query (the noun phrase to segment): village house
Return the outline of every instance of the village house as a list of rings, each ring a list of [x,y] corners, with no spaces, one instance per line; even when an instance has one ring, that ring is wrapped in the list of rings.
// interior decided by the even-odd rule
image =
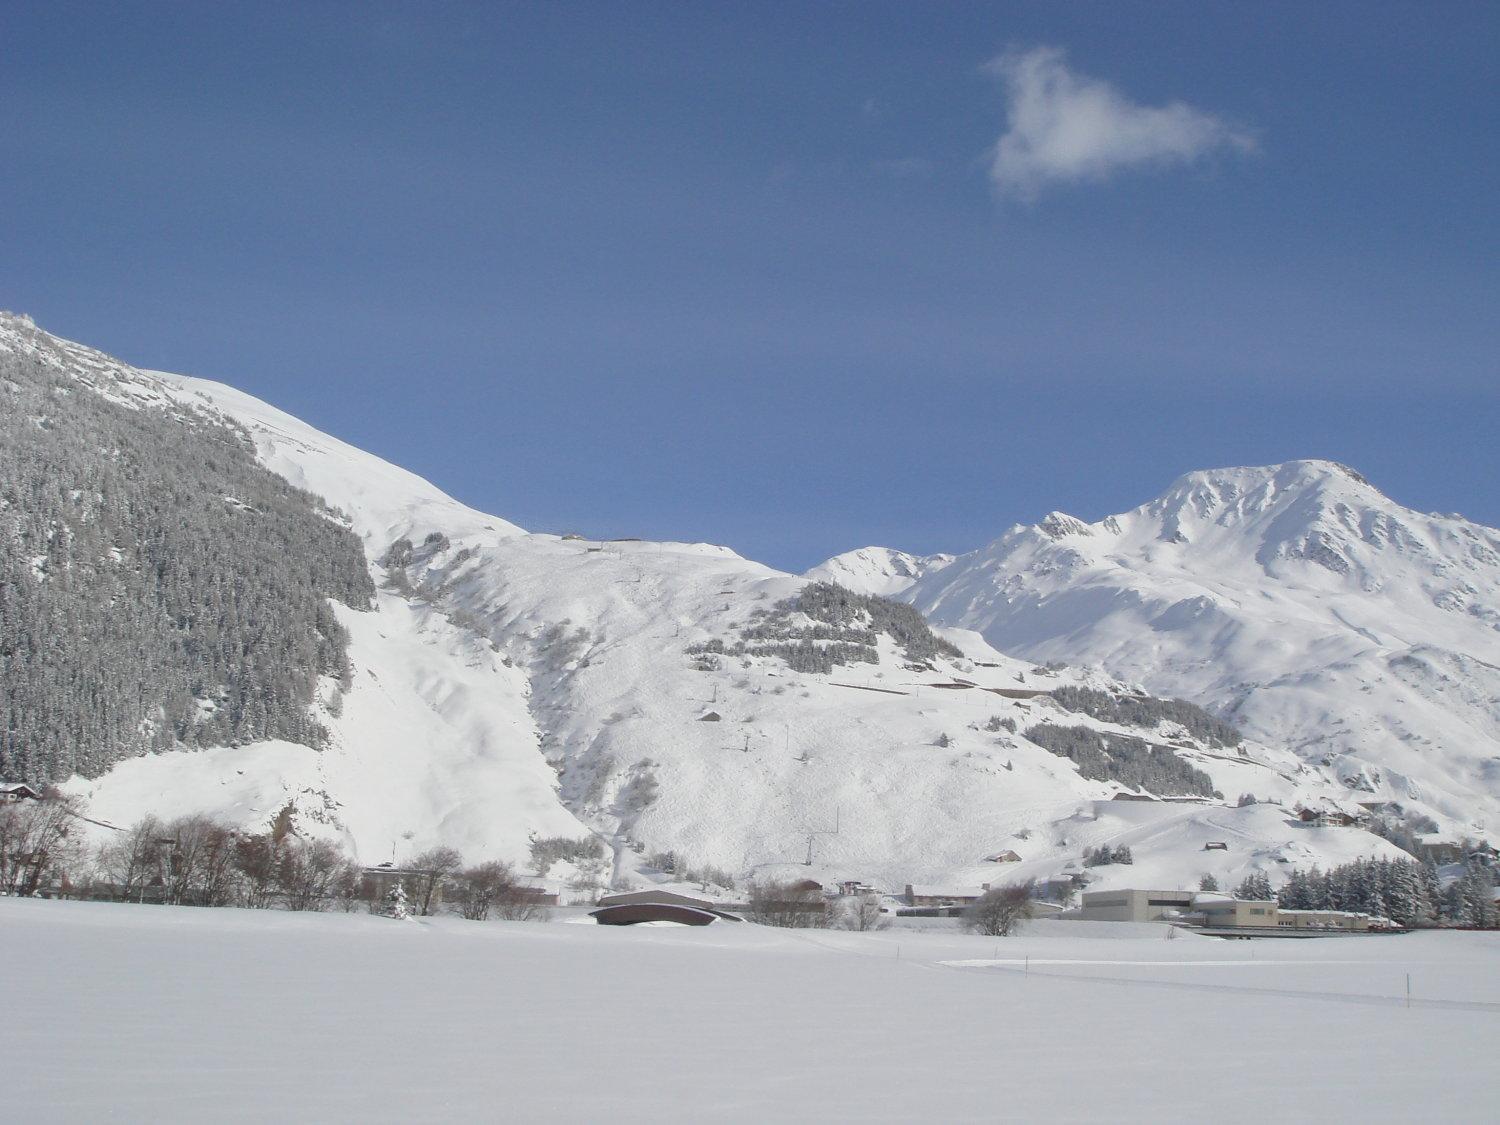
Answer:
[[[987,882],[979,887],[961,887],[930,885],[906,885],[905,896],[909,904],[915,907],[943,907],[966,906],[976,901],[991,888]]]
[[[519,903],[548,907],[559,906],[561,898],[561,892],[558,884],[552,883],[535,876],[522,876],[508,894]]]
[[[1370,815],[1363,810],[1355,814],[1331,805],[1324,805],[1296,810],[1299,821],[1303,824],[1312,827],[1366,827],[1370,822]]]
[[[25,783],[10,781],[0,781],[0,802],[14,803],[24,800],[41,800],[42,793]]]

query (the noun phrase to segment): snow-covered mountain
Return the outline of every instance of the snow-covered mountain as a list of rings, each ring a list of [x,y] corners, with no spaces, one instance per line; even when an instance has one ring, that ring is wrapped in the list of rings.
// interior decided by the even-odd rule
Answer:
[[[870,546],[850,551],[834,557],[806,572],[805,577],[817,581],[831,582],[856,591],[886,597],[897,597],[927,575],[939,571],[953,561],[955,556],[948,554],[919,556],[888,548]]]
[[[1033,660],[1095,666],[1151,692],[1195,700],[1231,720],[1256,740],[1294,749],[1304,761],[1326,767],[1360,800],[1392,800],[1423,807],[1480,835],[1500,821],[1500,532],[1451,515],[1423,515],[1391,501],[1353,470],[1324,460],[1191,473],[1143,507],[1090,524],[1056,512],[1034,526],[1016,526],[996,541],[919,580],[900,594],[935,621],[977,630],[998,648]]]
[[[328,517],[358,536],[376,593],[371,606],[329,603],[348,636],[345,674],[323,676],[312,706],[322,739],[163,749],[69,781],[99,820],[124,824],[143,814],[206,812],[258,827],[291,800],[305,829],[335,835],[368,861],[402,856],[435,842],[458,846],[468,857],[524,860],[531,836],[597,837],[612,848],[616,878],[629,881],[653,851],[744,875],[778,868],[885,883],[1046,876],[1079,864],[1085,845],[1130,845],[1141,877],[1188,886],[1205,870],[1228,883],[1249,872],[1395,852],[1389,843],[1356,829],[1294,826],[1287,809],[1347,797],[1330,775],[1273,740],[1242,740],[1193,710],[1164,708],[1101,673],[1059,671],[1002,655],[969,629],[931,631],[910,609],[752,563],[721,546],[535,535],[454,501],[432,485],[220,383],[137,370],[11,317],[0,319],[0,357],[44,367],[54,391],[41,432],[66,431],[80,396],[93,395],[188,426],[219,424],[245,435],[261,465],[328,505]],[[954,562],[871,556],[869,574],[889,583],[903,570],[927,575],[906,597],[951,574],[977,574],[973,556]],[[86,503],[88,489],[58,482],[67,504]],[[1053,691],[1063,686],[1094,689],[1093,705]],[[254,520],[253,506],[224,495],[225,510]],[[1182,797],[1175,801],[1113,801],[1119,793]],[[1276,804],[1235,805],[1244,792]],[[1010,852],[1020,859],[998,866],[985,858]],[[954,599],[931,599],[951,619]],[[1099,868],[1107,884],[1127,869]],[[827,574],[852,584],[847,565]],[[198,701],[212,715],[215,688]],[[1205,855],[1207,840],[1234,843]]]

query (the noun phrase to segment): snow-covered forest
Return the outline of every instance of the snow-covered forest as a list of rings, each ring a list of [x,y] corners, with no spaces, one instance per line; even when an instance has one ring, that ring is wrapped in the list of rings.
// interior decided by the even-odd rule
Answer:
[[[313,706],[325,678],[331,705],[348,676],[347,637],[329,602],[367,609],[374,591],[359,540],[323,502],[260,465],[245,432],[221,416],[138,403],[64,373],[50,339],[32,329],[29,349],[0,349],[0,776],[44,780],[98,775],[120,760],[177,745],[219,747],[275,738],[316,745],[324,735]]]

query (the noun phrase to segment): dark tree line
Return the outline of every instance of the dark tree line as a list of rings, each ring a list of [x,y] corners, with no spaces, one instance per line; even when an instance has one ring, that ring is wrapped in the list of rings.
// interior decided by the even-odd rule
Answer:
[[[1106,843],[1097,848],[1086,851],[1083,860],[1084,867],[1104,866],[1116,864],[1129,865],[1133,864],[1133,856],[1131,850],[1128,846],[1121,845],[1113,848]]]
[[[1317,868],[1294,871],[1276,896],[1282,909],[1332,910],[1351,911],[1386,917],[1404,927],[1437,924],[1495,926],[1494,873],[1484,864],[1471,860],[1457,877],[1443,885],[1434,866],[1409,860],[1363,859],[1322,871]]]
[[[0,775],[35,781],[101,773],[121,759],[175,746],[230,745],[273,737],[315,746],[324,737],[311,709],[319,676],[348,677],[347,638],[328,601],[368,609],[374,592],[359,539],[322,502],[259,465],[247,434],[216,416],[159,402],[129,403],[106,393],[118,387],[107,371],[87,369],[43,334],[26,327],[32,351],[0,350]]]
[[[809,583],[794,597],[753,613],[738,642],[727,646],[719,639],[690,647],[687,654],[699,657],[699,666],[711,671],[717,664],[710,659],[716,655],[772,656],[785,662],[794,672],[829,674],[838,665],[879,662],[877,642],[882,633],[892,638],[909,661],[920,663],[939,657],[961,657],[960,649],[938,636],[914,607],[877,596],[858,594],[831,583]]]
[[[1082,777],[1095,780],[1113,780],[1134,788],[1142,788],[1159,796],[1217,796],[1211,777],[1175,754],[1170,748],[1129,736],[1101,732],[1087,727],[1040,724],[1026,729],[1024,737],[1050,752],[1066,757],[1075,763]]]
[[[1092,688],[1065,685],[1051,692],[1053,700],[1068,711],[1086,714],[1099,721],[1145,729],[1153,729],[1164,721],[1177,723],[1196,739],[1215,747],[1231,747],[1243,741],[1243,736],[1234,726],[1216,718],[1197,705],[1182,700],[1113,694]]]

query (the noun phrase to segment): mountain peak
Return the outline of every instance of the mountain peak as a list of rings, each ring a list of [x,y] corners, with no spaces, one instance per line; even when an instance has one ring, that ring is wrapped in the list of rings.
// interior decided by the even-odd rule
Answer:
[[[1189,499],[1213,497],[1225,501],[1256,495],[1271,498],[1323,489],[1352,487],[1385,500],[1362,474],[1339,462],[1317,459],[1301,459],[1271,465],[1229,467],[1194,471],[1177,478],[1155,503],[1162,504]]]
[[[868,546],[840,554],[807,571],[804,577],[817,581],[828,581],[859,593],[889,597],[897,595],[925,576],[945,567],[954,561],[955,555],[945,554],[919,556],[886,547]]]

